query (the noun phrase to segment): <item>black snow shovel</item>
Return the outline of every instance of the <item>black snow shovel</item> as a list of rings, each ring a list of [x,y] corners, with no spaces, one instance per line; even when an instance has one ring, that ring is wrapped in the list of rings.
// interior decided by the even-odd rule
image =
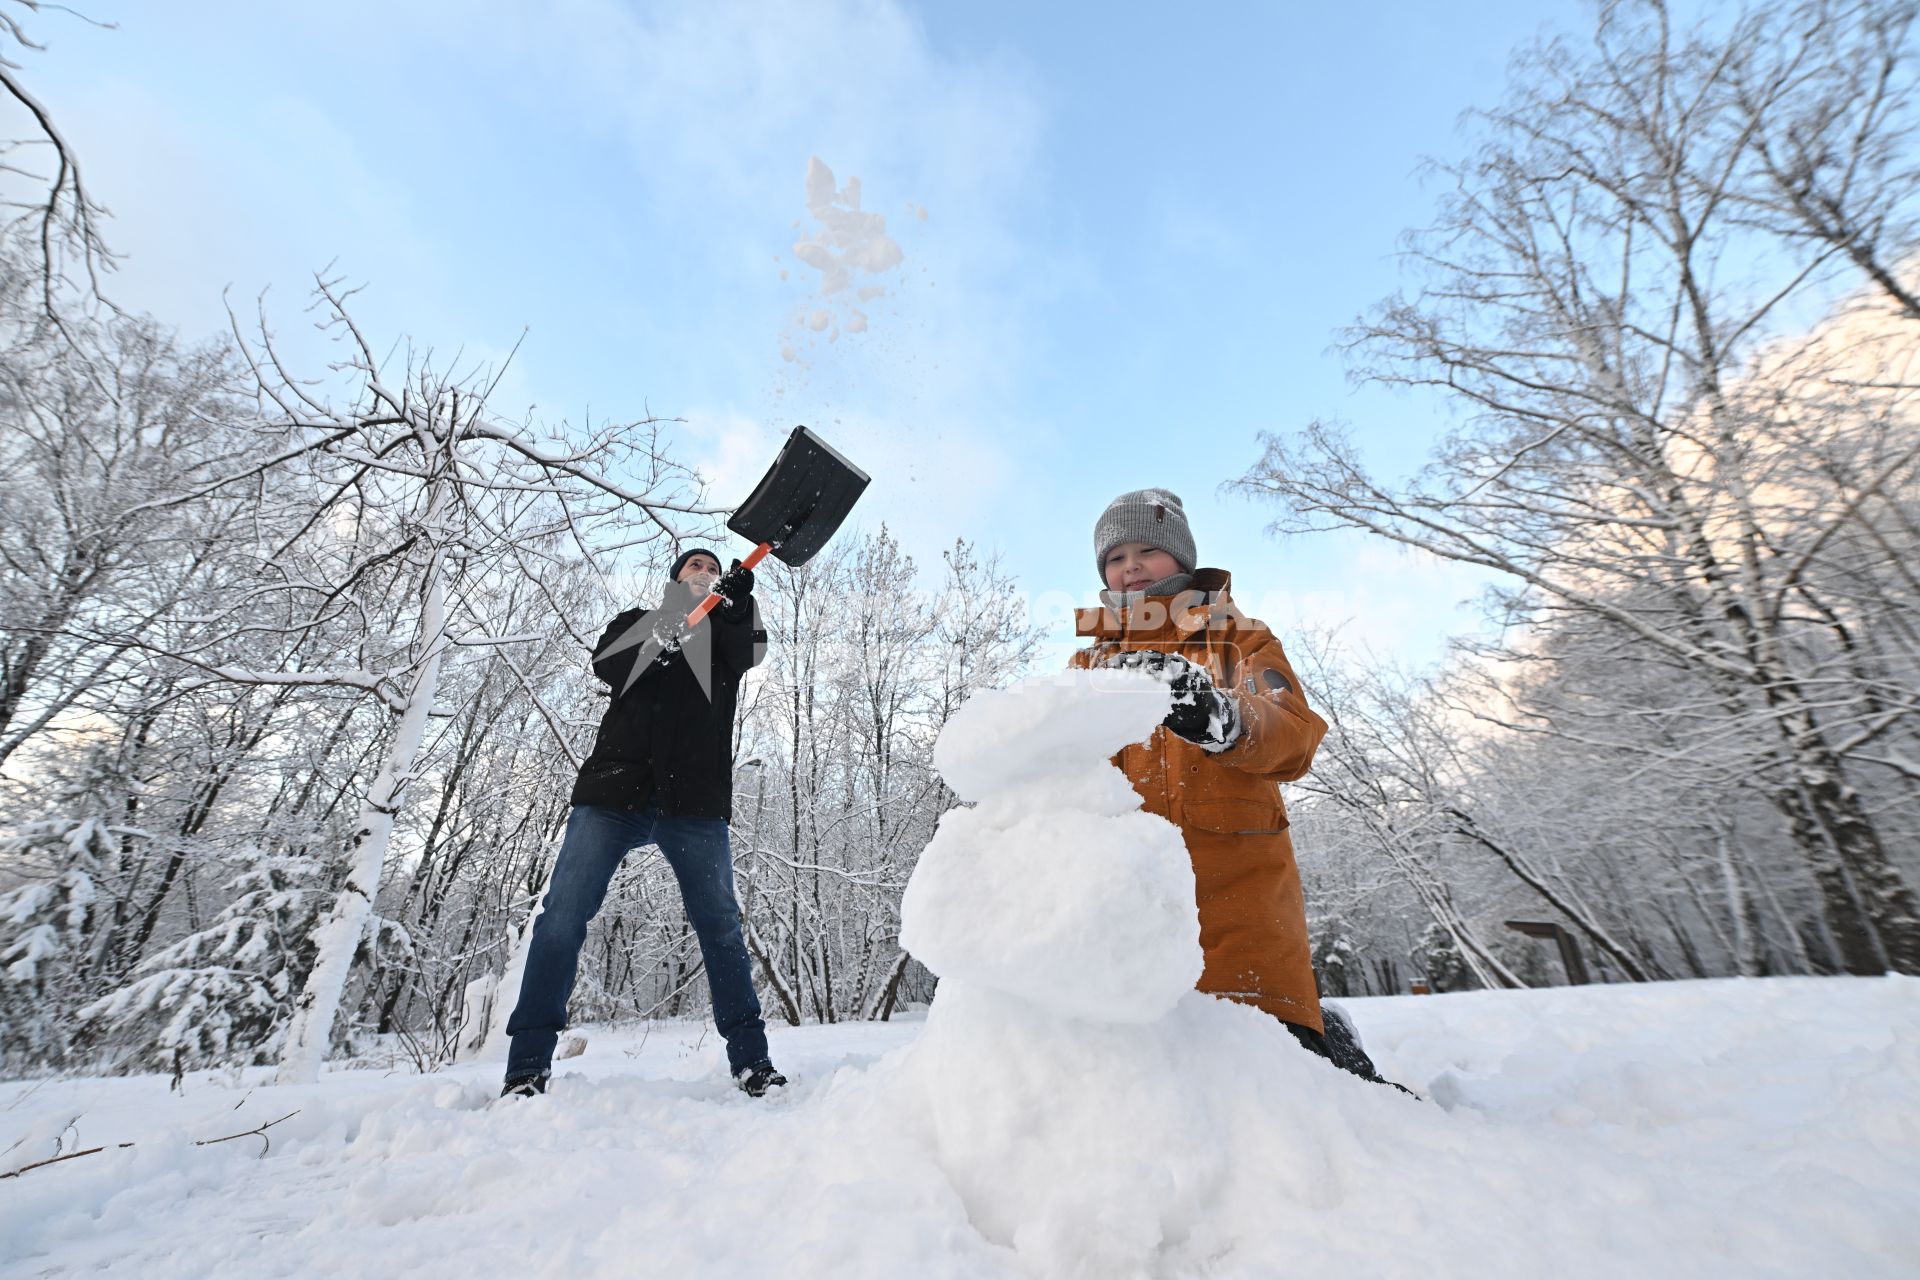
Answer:
[[[765,476],[728,521],[729,530],[759,545],[740,564],[749,571],[769,554],[790,566],[801,566],[819,552],[833,536],[871,480],[869,476],[804,426],[796,426]],[[597,656],[603,658],[639,643],[641,649],[626,682],[628,687],[666,650],[677,647],[724,597],[713,591],[689,613],[683,625],[665,636],[647,628],[634,628]]]
[[[749,571],[770,553],[785,564],[797,567],[807,562],[827,544],[867,486],[871,478],[803,425],[796,426],[766,475],[728,521],[729,530],[759,545],[740,564]],[[694,626],[722,601],[719,594],[709,594],[688,616],[687,627]]]

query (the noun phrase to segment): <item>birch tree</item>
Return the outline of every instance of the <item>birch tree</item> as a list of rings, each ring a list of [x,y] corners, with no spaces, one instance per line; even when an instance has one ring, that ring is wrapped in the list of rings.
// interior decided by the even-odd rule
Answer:
[[[1470,878],[1462,871],[1467,856],[1436,792],[1446,757],[1442,742],[1415,713],[1406,694],[1378,672],[1345,672],[1330,661],[1324,640],[1295,644],[1295,659],[1304,668],[1317,712],[1330,724],[1310,774],[1294,785],[1317,816],[1331,810],[1339,819],[1338,839],[1346,856],[1383,858],[1431,921],[1450,938],[1479,986],[1516,987],[1527,985],[1501,960],[1472,904],[1462,900]],[[1314,857],[1341,856],[1306,844],[1301,855],[1304,864]]]
[[[743,740],[759,764],[741,857],[748,942],[778,1010],[791,1021],[888,1017],[915,972],[898,943],[900,894],[940,814],[954,803],[932,764],[932,746],[946,720],[975,691],[1008,682],[1029,669],[1043,636],[997,560],[962,540],[944,553],[938,584],[922,584],[919,568],[885,529],[828,551],[803,569],[776,571],[765,611],[771,642],[761,685],[745,704]]]

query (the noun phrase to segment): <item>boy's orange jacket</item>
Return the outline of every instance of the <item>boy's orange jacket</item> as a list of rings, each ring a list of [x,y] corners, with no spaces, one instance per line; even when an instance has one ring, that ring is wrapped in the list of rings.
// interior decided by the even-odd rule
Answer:
[[[1119,650],[1156,650],[1179,655],[1206,669],[1217,688],[1235,693],[1242,713],[1242,737],[1228,750],[1212,754],[1160,727],[1147,742],[1126,747],[1116,759],[1142,798],[1144,807],[1180,826],[1193,861],[1204,961],[1199,990],[1259,1007],[1280,1019],[1323,1031],[1307,931],[1302,888],[1277,783],[1299,778],[1307,771],[1328,724],[1309,707],[1277,639],[1264,624],[1240,614],[1229,599],[1230,575],[1219,569],[1199,569],[1190,589],[1175,596],[1147,598],[1121,611],[1105,608],[1078,610],[1078,633],[1096,642],[1072,655],[1071,666],[1089,669]]]

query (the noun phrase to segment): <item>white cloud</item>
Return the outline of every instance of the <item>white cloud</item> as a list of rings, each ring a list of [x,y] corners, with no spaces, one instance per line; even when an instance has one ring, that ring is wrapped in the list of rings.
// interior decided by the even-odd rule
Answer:
[[[130,256],[117,296],[199,333],[224,323],[219,290],[231,282],[241,311],[271,282],[270,319],[306,368],[325,358],[302,314],[310,272],[336,258],[348,280],[368,284],[358,315],[379,341],[399,334],[497,356],[528,322],[535,328],[495,402],[505,414],[537,400],[543,417],[661,415],[761,422],[762,446],[799,420],[846,435],[898,489],[895,528],[968,518],[1018,475],[1005,459],[1034,429],[1011,412],[1029,355],[1023,301],[1037,286],[1026,234],[1042,183],[1044,117],[1028,71],[1014,64],[940,54],[913,13],[890,0],[830,0],[809,6],[628,4],[609,0],[565,0],[555,5],[351,0],[295,11],[211,0],[162,26],[141,10],[47,64],[71,85],[65,115],[100,193],[115,205],[114,242]],[[780,361],[783,332],[816,284],[792,257],[812,155],[862,186],[865,209],[885,213],[902,259],[872,295],[817,333],[802,325],[804,368]],[[736,442],[699,461],[725,474],[746,465],[747,446]]]
[[[1318,575],[1314,585],[1303,589],[1255,590],[1240,594],[1240,606],[1283,633],[1302,631],[1334,634],[1351,661],[1388,659],[1418,667],[1440,659],[1446,637],[1473,631],[1480,622],[1473,603],[1492,578],[1485,571],[1359,533],[1320,535],[1315,552],[1329,572]]]
[[[256,102],[244,115],[210,114],[163,92],[157,84],[118,77],[64,107],[61,123],[84,159],[90,185],[112,212],[106,235],[123,262],[107,284],[116,301],[156,313],[194,337],[227,327],[222,295],[230,288],[233,309],[251,323],[258,292],[271,287],[269,312],[276,329],[297,347],[312,343],[303,311],[314,273],[338,257],[353,279],[402,279],[417,297],[431,298],[441,262],[435,240],[421,231],[412,210],[412,191],[382,181],[368,163],[364,140],[352,138],[313,100],[287,94]]]

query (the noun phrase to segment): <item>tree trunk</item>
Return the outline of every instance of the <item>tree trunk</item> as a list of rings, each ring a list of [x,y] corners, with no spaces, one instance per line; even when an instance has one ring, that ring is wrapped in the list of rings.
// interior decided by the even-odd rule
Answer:
[[[774,963],[770,950],[766,948],[750,915],[743,916],[748,947],[761,968],[780,1003],[782,1014],[790,1026],[800,1026],[802,1019],[799,1000],[790,983]]]
[[[420,655],[384,766],[368,791],[348,843],[349,874],[326,921],[315,931],[316,961],[298,998],[276,1077],[277,1084],[308,1084],[316,1082],[353,963],[366,934],[401,799],[423,739],[438,681],[446,619],[441,557],[437,551],[428,571],[420,625]]]
[[[1787,819],[1794,845],[1801,854],[1818,891],[1823,927],[1841,971],[1856,975],[1875,975],[1885,971],[1865,916],[1848,883],[1845,870],[1829,844],[1822,837],[1820,826],[1807,808],[1805,795],[1790,788],[1777,791],[1771,800]]]
[[[1734,831],[1723,829],[1716,833],[1716,852],[1727,901],[1728,912],[1733,922],[1735,960],[1738,973],[1744,977],[1764,976],[1766,967],[1762,949],[1757,907],[1742,879],[1733,853]]]
[[[866,1014],[869,1020],[888,1021],[896,1003],[898,990],[906,969],[912,960],[911,956],[903,950],[896,961],[874,1007]]]
[[[1866,976],[1891,971],[1912,975],[1920,974],[1920,902],[1889,859],[1878,831],[1844,777],[1843,765],[1828,745],[1816,719],[1790,680],[1780,679],[1769,685],[1767,697],[1780,713],[1776,719],[1792,769],[1792,788],[1787,797],[1797,842],[1812,864],[1847,972]]]
[[[1839,861],[1846,868],[1859,895],[1866,922],[1884,950],[1884,964],[1880,970],[1920,976],[1920,903],[1890,860],[1876,830],[1860,804],[1857,793],[1843,784],[1833,768],[1818,768],[1802,773],[1801,787],[1806,803],[1830,838]]]
[[[554,861],[557,857],[557,847],[553,858],[548,859],[548,870],[534,893],[529,917],[517,936],[509,935],[512,939],[507,961],[495,987],[495,995],[490,1005],[490,1023],[476,1056],[482,1060],[505,1061],[509,1047],[509,1037],[506,1031],[506,1024],[518,1000],[535,924],[542,912]]]

